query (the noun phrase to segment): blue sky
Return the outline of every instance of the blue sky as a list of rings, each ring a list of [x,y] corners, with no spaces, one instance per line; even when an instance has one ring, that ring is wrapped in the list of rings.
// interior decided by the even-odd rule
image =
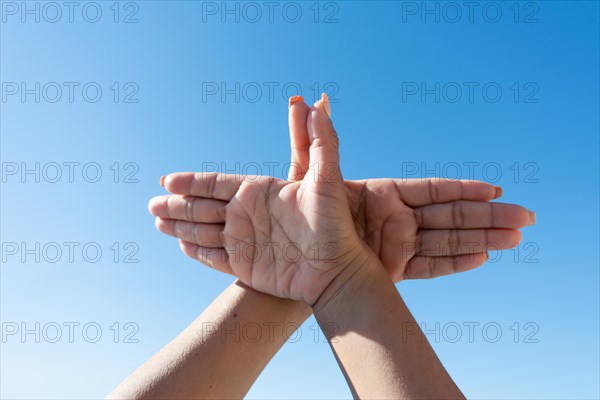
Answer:
[[[526,229],[520,248],[502,253],[477,271],[429,281],[403,282],[397,286],[449,372],[469,398],[599,398],[599,354],[598,189],[599,153],[599,10],[597,2],[481,2],[472,10],[458,2],[275,2],[272,10],[263,2],[237,3],[187,1],[79,2],[72,11],[61,3],[27,2],[28,14],[19,2],[1,1],[1,98],[2,219],[1,315],[3,335],[0,378],[2,398],[98,398],[109,392],[118,382],[188,325],[233,280],[181,255],[175,240],[158,234],[145,207],[149,198],[162,192],[157,179],[168,172],[218,167],[233,172],[268,173],[272,164],[279,179],[288,160],[287,97],[301,92],[308,102],[325,90],[332,100],[333,118],[340,137],[344,178],[444,176],[487,180],[504,187],[504,201],[519,203],[537,212],[538,225]],[[351,396],[332,355],[310,318],[296,343],[288,343],[261,375],[248,398],[337,398]],[[21,338],[22,328],[34,331],[39,322],[39,344],[33,332]],[[63,335],[53,344],[57,324]]]

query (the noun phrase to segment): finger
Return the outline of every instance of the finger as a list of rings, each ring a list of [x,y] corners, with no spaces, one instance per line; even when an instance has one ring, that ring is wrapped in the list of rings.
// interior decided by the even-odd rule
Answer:
[[[425,256],[415,256],[409,262],[404,273],[404,279],[428,279],[460,272],[471,270],[484,264],[488,257],[488,253],[476,253],[456,256],[429,257]]]
[[[210,267],[216,270],[233,275],[233,273],[229,265],[229,257],[227,252],[222,248],[210,248],[199,246],[193,243],[180,240],[180,247],[183,253],[192,258],[197,260]]]
[[[243,181],[243,177],[239,175],[210,172],[206,173],[202,172],[195,173],[189,172],[183,173],[175,173],[167,175],[164,182],[166,189],[170,192],[175,194],[184,195],[229,201],[235,194]]]
[[[522,235],[520,231],[515,229],[471,229],[469,230],[419,230],[417,238],[418,247],[416,255],[425,256],[446,256],[477,253],[482,253],[492,249],[494,251],[512,248],[518,245],[522,239]]]
[[[310,145],[309,154],[311,165],[307,174],[311,175],[309,179],[313,182],[317,182],[329,186],[336,186],[339,191],[343,191],[343,184],[339,161],[339,141],[331,120],[329,116],[330,111],[329,100],[324,92],[322,97],[311,109],[308,116],[307,123]]]
[[[184,220],[192,222],[211,223],[225,223],[225,207],[227,203],[223,201],[189,196],[168,195],[154,197],[150,200],[148,208],[151,214],[158,217],[169,219]]]
[[[398,179],[394,180],[398,191],[403,201],[412,207],[424,206],[430,204],[445,203],[458,200],[489,201],[501,197],[503,188],[479,181],[457,180],[452,180],[437,178],[430,179]]]
[[[309,167],[309,154],[310,142],[307,127],[307,119],[310,108],[304,101],[302,96],[292,96],[289,102],[289,127],[291,151],[291,163],[288,175],[288,180],[293,181],[297,181],[302,180]]]
[[[160,218],[156,218],[155,223],[156,228],[161,232],[184,240],[205,247],[215,248],[224,247],[224,243],[222,237],[222,233],[224,229],[224,224],[207,224]]]
[[[512,204],[489,202],[478,202],[461,200],[443,204],[434,204],[425,206],[415,209],[415,216],[419,227],[425,229],[467,229],[490,228],[518,229],[535,223],[535,213],[529,211],[523,207]]]

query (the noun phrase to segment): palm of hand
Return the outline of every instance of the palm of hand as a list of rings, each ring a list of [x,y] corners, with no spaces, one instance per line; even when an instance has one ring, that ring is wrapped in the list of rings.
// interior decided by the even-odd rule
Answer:
[[[488,250],[501,250],[515,247],[521,240],[522,236],[519,228],[535,223],[535,215],[519,205],[489,202],[501,195],[501,190],[484,182],[435,179],[425,180],[372,179],[361,181],[346,181],[345,185],[357,233],[379,258],[395,283],[403,279],[430,278],[466,271],[482,265],[488,258]]]
[[[356,232],[361,240],[377,255],[392,278],[396,282],[402,280],[409,261],[415,255],[418,236],[418,226],[415,212],[412,207],[408,206],[399,195],[396,185],[392,179],[374,179],[367,181],[346,181],[345,185]]]
[[[281,297],[297,299],[312,304],[341,270],[352,262],[362,247],[351,222],[347,200],[343,191],[329,190],[329,186],[307,177],[301,182],[292,183],[267,177],[255,177],[243,181],[225,208],[225,228],[222,234],[222,239],[228,254],[228,264],[233,274],[246,284],[260,291]]]

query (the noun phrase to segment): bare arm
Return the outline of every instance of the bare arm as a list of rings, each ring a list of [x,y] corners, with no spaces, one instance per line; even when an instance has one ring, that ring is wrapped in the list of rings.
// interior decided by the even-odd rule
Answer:
[[[381,267],[371,260],[355,268],[346,268],[326,290],[314,308],[315,318],[328,337],[333,351],[355,398],[427,399],[442,398],[446,399],[465,398],[448,374],[416,323],[392,282]]]
[[[359,237],[340,247],[342,258],[338,267],[326,263],[315,270],[313,263],[324,264],[310,253],[293,263],[272,264],[263,259],[244,264],[226,257],[227,240],[249,236],[243,229],[269,234],[260,238],[265,243],[297,243],[341,244],[330,233],[339,229],[339,217],[322,227],[323,213],[313,214],[315,205],[328,202],[331,196],[320,199],[310,198],[319,195],[313,185],[334,184],[313,178],[285,187],[281,182],[271,185],[273,179],[257,179],[258,190],[246,183],[237,197],[241,183],[225,175],[171,174],[164,182],[168,190],[176,195],[154,198],[149,209],[157,217],[157,227],[163,232],[180,238],[184,253],[218,270],[236,275],[243,273],[247,284],[257,285],[257,289],[283,297],[312,299],[342,265],[349,254],[362,247]],[[300,303],[254,292],[235,283],[215,300],[201,316],[171,343],[136,371],[111,394],[111,398],[184,397],[220,398],[243,397],[268,362],[285,341],[283,327],[290,323],[300,324],[309,316],[310,308]],[[321,308],[320,321],[328,333],[328,322],[338,324],[345,339],[334,346],[356,395],[371,394],[369,383],[374,374],[361,370],[362,357],[370,363],[384,362],[374,372],[393,366],[395,370],[386,369],[384,374],[391,383],[387,389],[380,387],[372,393],[413,395],[423,389],[449,389],[445,396],[461,396],[420,332],[406,342],[394,344],[400,327],[414,322],[381,264],[376,262],[378,270],[367,278],[359,296],[350,296],[351,290],[342,291],[329,306]],[[381,180],[368,187],[367,183],[336,188],[336,200],[345,203],[328,205],[324,209],[343,213],[350,207],[343,199],[355,192],[362,195],[372,190],[368,207],[358,207],[364,214],[358,221],[368,220],[382,230],[378,236],[371,228],[371,234],[382,239],[371,244],[380,254],[385,266],[394,279],[432,277],[473,268],[485,262],[484,253],[462,254],[455,258],[442,254],[427,254],[437,257],[440,271],[432,271],[428,257],[417,252],[412,259],[401,252],[404,236],[414,242],[418,236],[418,219],[402,217],[413,214],[427,215],[427,231],[452,228],[446,224],[455,208],[450,202],[468,200],[474,204],[459,205],[466,222],[471,221],[470,216],[480,216],[483,206],[493,217],[490,226],[466,226],[462,228],[504,228],[506,234],[514,234],[506,229],[524,226],[529,217],[526,210],[507,205],[494,207],[478,204],[499,196],[492,186],[480,182],[467,185],[457,182],[439,185],[426,182],[408,183],[402,193],[417,210],[410,211],[398,196],[400,189],[390,180]],[[320,136],[321,146],[314,146],[314,157],[324,166],[336,165],[337,147],[332,125],[321,109],[313,108],[315,114],[312,139],[294,144],[299,149],[305,149],[303,165],[308,159],[307,142],[312,146],[314,137]],[[263,327],[259,341],[237,340],[236,333],[251,325]],[[356,235],[351,216],[347,211],[341,237],[345,240]],[[422,373],[432,373],[433,381],[442,385],[423,388],[423,379],[413,375],[412,366]],[[298,111],[299,121],[305,119],[309,108],[301,102],[290,109]],[[343,297],[349,297],[347,304],[340,304],[337,316],[328,311]],[[324,229],[323,236],[305,239],[315,226]],[[249,210],[262,212],[276,210],[277,215],[249,216]],[[393,317],[377,328],[379,316],[393,313]],[[308,137],[308,121],[295,133]],[[276,225],[290,231],[283,235],[269,230]],[[352,355],[355,343],[373,351],[362,351]],[[228,235],[218,235],[214,228],[223,229],[229,225]],[[439,206],[434,198],[426,199],[435,186]],[[272,218],[278,223],[252,227]],[[381,293],[376,289],[382,274],[384,282]],[[377,202],[385,198],[396,199],[392,204]],[[426,237],[418,242],[435,248]],[[264,205],[267,201],[274,202],[267,207],[255,207],[257,202]],[[370,299],[363,299],[369,291],[377,295]],[[286,223],[278,224],[292,214],[296,216]],[[429,361],[435,364],[431,371],[425,369]],[[291,176],[291,180],[303,180],[303,175]],[[363,342],[372,335],[377,343]],[[316,215],[320,223],[307,223]],[[358,314],[353,322],[351,316],[355,310]],[[379,215],[385,209],[390,215]],[[297,226],[302,220],[307,226]]]
[[[236,281],[220,294],[198,318],[171,342],[141,366],[107,397],[113,399],[166,398],[188,398],[243,398],[266,365],[286,341],[285,335],[292,335],[292,331],[284,332],[282,328],[291,323],[299,325],[312,313],[309,307],[300,302],[275,297],[255,291]]]

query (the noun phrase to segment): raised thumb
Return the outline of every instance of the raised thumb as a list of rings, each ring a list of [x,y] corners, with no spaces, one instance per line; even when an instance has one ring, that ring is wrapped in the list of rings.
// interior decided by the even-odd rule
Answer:
[[[340,167],[339,148],[339,140],[330,118],[330,104],[327,96],[324,92],[321,99],[314,104],[309,113],[307,121],[307,125],[310,142],[310,167],[309,174],[313,175],[315,182],[332,184],[336,183],[341,185],[343,181]]]

